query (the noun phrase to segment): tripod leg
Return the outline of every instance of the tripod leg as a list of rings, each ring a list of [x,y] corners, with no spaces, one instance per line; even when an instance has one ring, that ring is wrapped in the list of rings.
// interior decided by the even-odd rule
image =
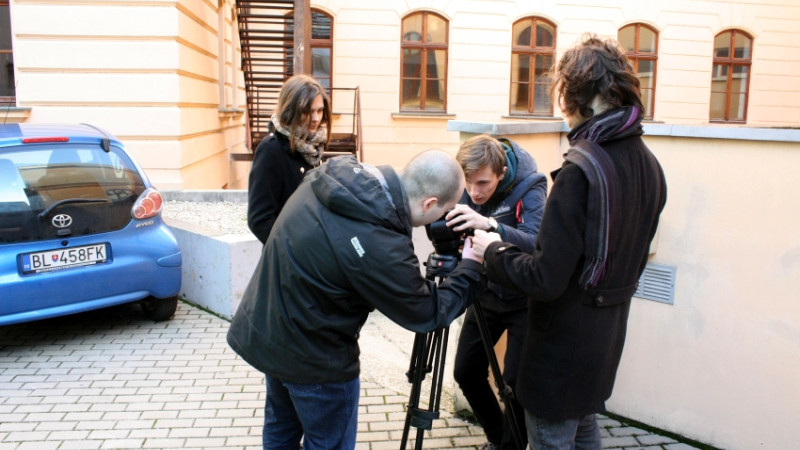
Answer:
[[[504,405],[504,415],[509,427],[517,449],[523,449],[523,439],[518,424],[515,412],[511,402],[515,398],[511,387],[506,384],[501,372],[498,361],[491,343],[491,338],[483,309],[479,301],[475,301],[472,306],[476,315],[476,319],[492,374],[497,388]]]
[[[421,390],[421,382],[424,377],[425,369],[424,365],[427,359],[427,343],[430,339],[430,333],[427,334],[417,333],[414,340],[409,370],[406,375],[409,380],[412,384],[407,407],[407,413],[401,443],[400,449],[405,450],[408,439],[408,436],[413,416],[413,412],[418,409]]]
[[[410,427],[417,428],[415,448],[421,450],[424,436],[424,431],[432,429],[432,422],[439,417],[439,408],[442,389],[447,340],[450,329],[446,327],[429,333],[427,335],[417,334],[412,355],[412,363],[413,383],[408,404],[405,424],[400,449],[404,450],[407,444]],[[430,399],[427,409],[419,408],[419,402],[423,381],[427,372],[432,372]]]

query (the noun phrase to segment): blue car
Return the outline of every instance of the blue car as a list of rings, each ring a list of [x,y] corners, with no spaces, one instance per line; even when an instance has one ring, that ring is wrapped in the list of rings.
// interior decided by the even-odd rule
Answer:
[[[131,302],[140,302],[146,316],[155,321],[171,319],[176,310],[181,280],[182,257],[176,239],[161,218],[162,196],[152,185],[120,141],[106,131],[90,125],[0,124],[0,326],[70,314]]]

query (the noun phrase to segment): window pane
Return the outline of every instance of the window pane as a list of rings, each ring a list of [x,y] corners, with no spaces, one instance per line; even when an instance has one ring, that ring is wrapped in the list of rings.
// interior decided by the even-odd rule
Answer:
[[[5,5],[0,5],[0,50],[11,50],[10,13],[9,7],[6,3]]]
[[[552,65],[553,61],[553,57],[551,55],[541,54],[536,56],[535,77],[534,81],[538,83],[550,83],[550,72]]]
[[[735,93],[740,92],[746,92],[748,84],[748,66],[734,65],[732,68],[733,70],[731,92]]]
[[[403,49],[403,78],[407,78],[411,77],[416,78],[421,78],[421,56],[422,54],[420,49]]]
[[[403,19],[403,41],[421,42],[422,30],[422,14],[414,14]]]
[[[439,17],[432,14],[427,14],[427,26],[428,24],[426,42],[433,43],[446,44],[446,39],[447,23]]]
[[[656,34],[651,30],[645,27],[639,27],[639,52],[650,53],[655,53],[656,49]]]
[[[642,88],[654,88],[654,70],[655,62],[651,60],[640,59],[638,62],[638,76]]]
[[[710,107],[710,118],[713,120],[725,120],[725,110],[726,94],[723,92],[712,92],[711,96]]]
[[[712,90],[723,91],[727,89],[726,85],[727,83],[728,65],[724,64],[714,64],[712,72]],[[722,85],[718,86],[721,81]]]
[[[731,103],[730,107],[728,120],[735,121],[743,121],[745,116],[746,94],[744,93],[737,94],[731,95]]]
[[[331,21],[330,17],[323,13],[315,11],[312,11],[312,39],[331,39]]]
[[[750,59],[750,39],[740,33],[736,33],[734,39],[734,58],[741,58]]]
[[[644,117],[650,119],[653,117],[653,89],[642,89],[641,94],[642,102],[645,109],[644,113]]]
[[[530,78],[530,62],[531,56],[527,54],[512,54],[512,59],[511,76],[512,82],[528,82]]]
[[[554,31],[552,26],[546,23],[539,21],[536,27],[536,47],[553,47],[554,43]]]
[[[421,81],[418,79],[405,79],[403,81],[402,104],[403,108],[420,109],[421,105]]]
[[[626,52],[635,52],[635,37],[636,25],[629,25],[619,30],[618,35],[618,40],[620,44]]]
[[[726,58],[730,56],[730,32],[724,32],[717,36],[714,44],[715,48],[714,52],[714,56],[720,58]]]
[[[15,87],[14,70],[12,54],[10,53],[0,53],[0,96],[4,96],[11,97],[15,96]]]
[[[427,52],[426,77],[430,79],[435,78],[445,78],[446,51],[442,50],[430,50]]]
[[[444,100],[445,84],[444,80],[431,80],[426,83],[427,93],[426,91],[425,108],[427,110],[444,110]]]
[[[524,20],[518,22],[514,24],[512,34],[512,45],[523,46],[531,46],[531,20]]]
[[[511,90],[511,112],[513,113],[528,114],[528,95],[529,83],[512,83]]]
[[[534,87],[534,97],[535,102],[533,112],[537,114],[550,114],[551,110],[551,105],[549,93],[549,84],[540,83],[536,83]]]
[[[551,109],[550,106],[550,84],[536,83],[533,87],[533,95],[534,99],[533,112],[537,114],[550,114]]]
[[[317,79],[324,78],[330,78],[331,70],[330,64],[331,60],[331,49],[327,48],[312,48],[312,76]]]

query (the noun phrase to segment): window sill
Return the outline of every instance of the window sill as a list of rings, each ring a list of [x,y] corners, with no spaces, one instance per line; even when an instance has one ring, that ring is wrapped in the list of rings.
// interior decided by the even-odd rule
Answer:
[[[501,118],[504,119],[510,119],[517,120],[521,119],[525,120],[546,121],[564,121],[564,118],[550,115],[551,116],[540,115],[542,116],[536,115],[525,115],[515,114],[513,115],[502,115]]]
[[[399,112],[395,113],[392,113],[392,119],[414,119],[437,120],[451,120],[456,118],[456,114],[450,114],[442,112],[431,113],[421,112]]]
[[[29,118],[32,108],[27,107],[7,107],[0,105],[0,123],[20,123],[24,121]]]

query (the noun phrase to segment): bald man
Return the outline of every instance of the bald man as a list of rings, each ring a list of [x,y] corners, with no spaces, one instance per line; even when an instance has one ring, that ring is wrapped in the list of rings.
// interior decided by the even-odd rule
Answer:
[[[374,308],[408,330],[422,334],[448,325],[482,293],[484,269],[467,244],[458,265],[440,285],[423,277],[412,245],[412,227],[430,224],[456,205],[465,187],[464,173],[454,158],[441,150],[429,150],[414,157],[399,176],[390,166],[375,167],[358,162],[353,156],[334,158],[308,174],[287,203],[276,222],[228,332],[228,344],[248,363],[266,374],[267,393],[263,439],[264,449],[299,448],[302,438],[306,449],[350,449],[355,448],[360,381],[358,332]]]

